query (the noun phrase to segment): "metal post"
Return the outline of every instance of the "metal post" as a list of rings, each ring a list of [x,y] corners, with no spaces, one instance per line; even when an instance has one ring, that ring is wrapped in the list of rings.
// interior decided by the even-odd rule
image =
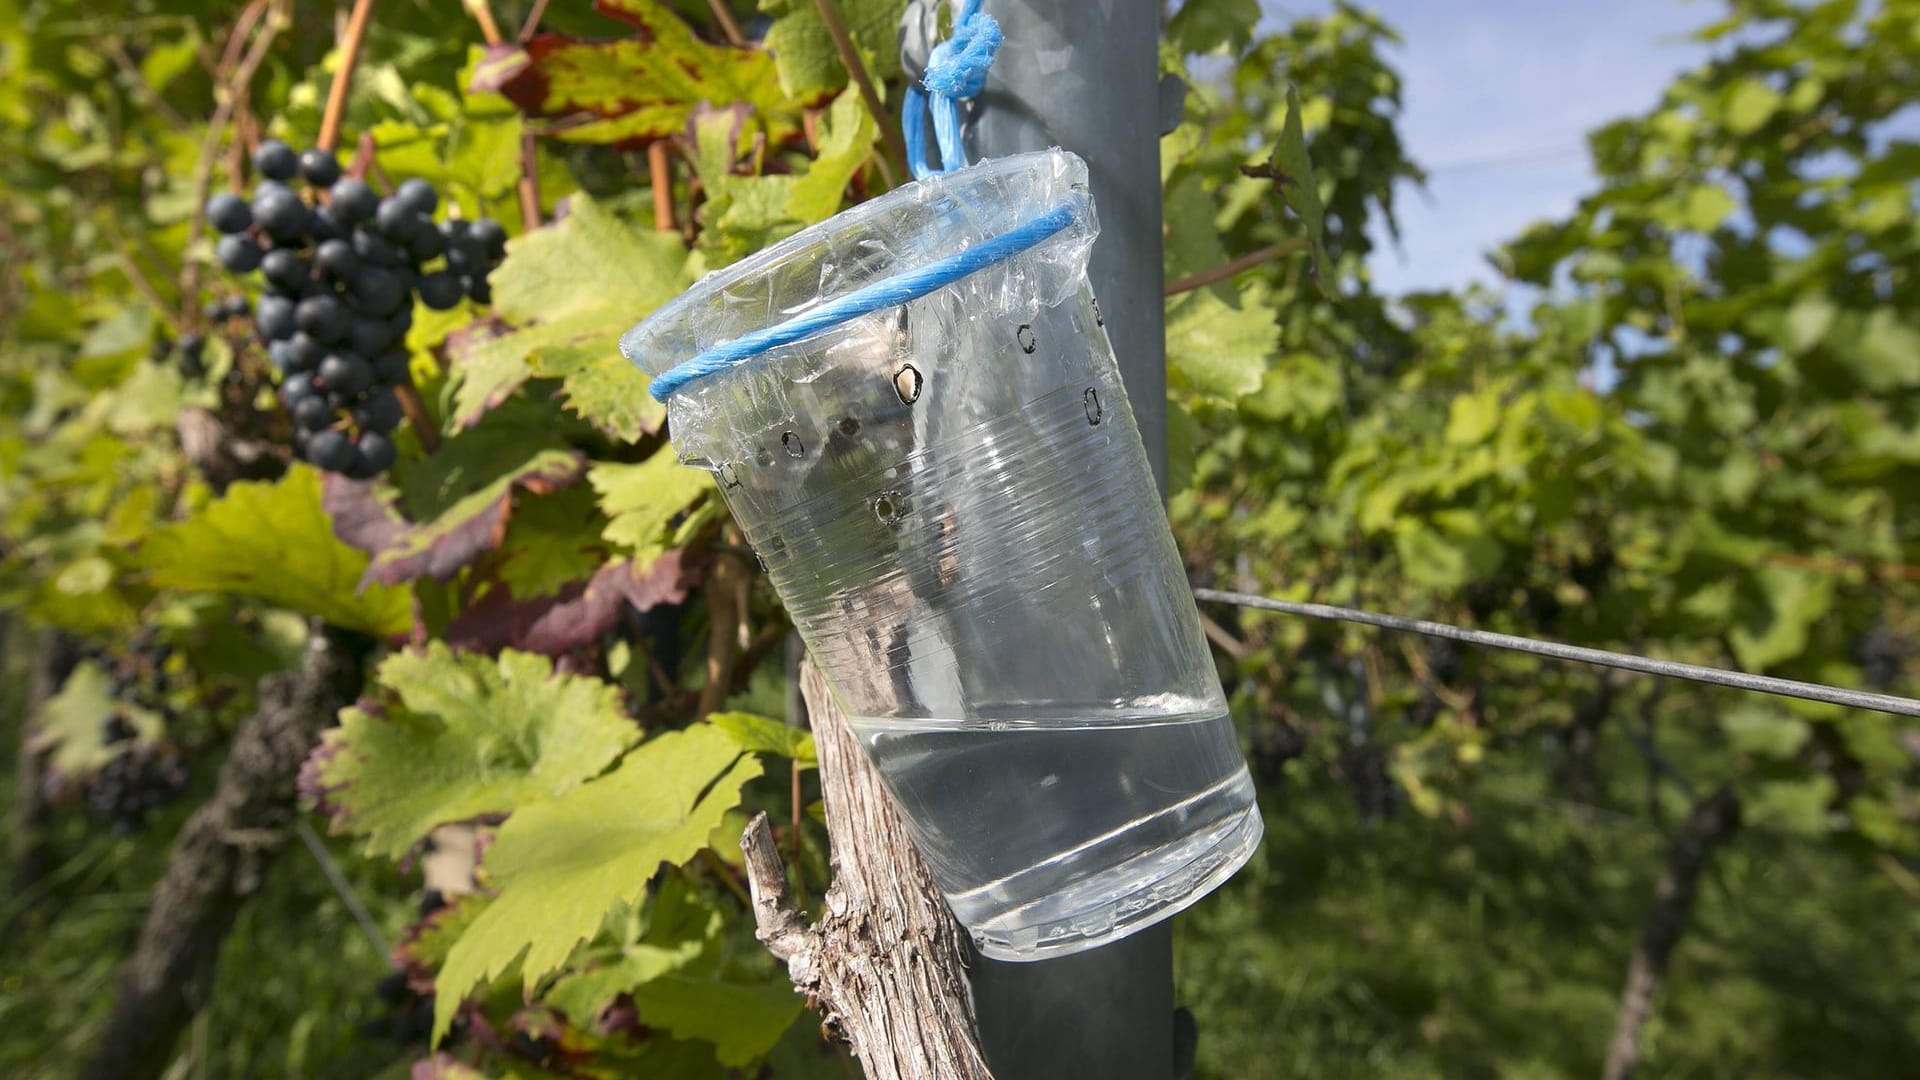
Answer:
[[[977,106],[968,147],[973,160],[1059,146],[1086,159],[1102,229],[1090,263],[1092,278],[1119,360],[1131,405],[1164,496],[1166,443],[1161,191],[1159,169],[1158,4],[1140,0],[987,0],[985,8],[1004,29],[1005,40]],[[1174,1070],[1171,925],[1165,922],[1112,945],[1056,960],[1019,964],[980,959],[972,977],[983,1046],[998,1080],[1100,1077],[1109,1080],[1168,1080]]]

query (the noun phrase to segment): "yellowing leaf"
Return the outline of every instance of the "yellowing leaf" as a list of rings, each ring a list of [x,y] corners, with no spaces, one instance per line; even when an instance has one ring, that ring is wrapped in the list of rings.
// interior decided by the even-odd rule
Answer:
[[[729,737],[709,725],[659,735],[633,751],[614,772],[560,797],[521,808],[501,828],[484,861],[498,895],[454,945],[436,983],[435,1040],[445,1031],[460,1001],[474,984],[504,974],[517,961],[528,986],[559,967],[578,944],[592,936],[615,905],[636,903],[660,865],[685,863],[705,846],[707,836],[737,803],[743,786],[762,772],[758,759],[743,755]]]
[[[561,394],[570,411],[614,437],[631,443],[659,431],[666,414],[664,406],[649,396],[650,379],[637,366],[615,351],[591,343],[578,346],[557,346],[539,349],[532,356],[532,372],[536,377],[561,379]]]
[[[811,166],[789,189],[784,209],[787,216],[807,225],[822,221],[839,210],[846,187],[872,153],[877,129],[856,91],[849,89],[840,94],[826,116],[825,131],[820,140],[818,154]]]
[[[319,473],[306,465],[295,465],[278,482],[238,482],[188,521],[156,531],[141,550],[153,584],[162,588],[244,595],[324,619],[337,625],[382,636],[396,636],[412,625],[409,591],[381,584],[358,589],[369,559],[335,538],[330,519],[322,506]]]
[[[644,558],[665,550],[673,541],[669,528],[674,518],[711,490],[713,485],[705,472],[678,464],[670,453],[662,451],[634,466],[607,462],[594,463],[588,474],[588,481],[599,494],[601,510],[611,519],[603,534],[605,539]]]
[[[454,651],[436,640],[425,651],[394,654],[379,666],[378,682],[396,698],[391,706],[371,711],[348,707],[315,756],[315,773],[340,826],[365,836],[367,851],[398,859],[434,826],[487,813],[511,812],[528,802],[561,795],[603,770],[635,738],[636,728],[621,710],[621,691],[595,678],[557,674],[546,657],[506,649],[496,658]]]

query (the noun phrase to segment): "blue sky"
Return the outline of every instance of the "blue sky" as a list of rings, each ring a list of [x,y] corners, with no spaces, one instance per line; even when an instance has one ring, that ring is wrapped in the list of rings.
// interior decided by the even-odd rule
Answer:
[[[1704,60],[1706,48],[1685,39],[1689,31],[1718,17],[1719,4],[1672,0],[1372,0],[1372,4],[1404,38],[1391,58],[1404,76],[1402,134],[1413,157],[1431,172],[1424,190],[1409,185],[1397,198],[1402,233],[1399,251],[1387,242],[1373,262],[1377,283],[1387,293],[1497,281],[1483,254],[1532,222],[1565,214],[1594,183],[1584,147],[1584,133],[1603,122],[1652,107],[1673,75]],[[1332,6],[1319,0],[1263,1],[1270,20],[1319,13]]]

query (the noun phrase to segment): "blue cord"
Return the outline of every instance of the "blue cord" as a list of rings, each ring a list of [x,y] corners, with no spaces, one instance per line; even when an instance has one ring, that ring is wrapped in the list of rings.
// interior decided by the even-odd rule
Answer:
[[[960,100],[974,98],[984,89],[987,73],[1004,38],[998,22],[981,10],[982,0],[966,0],[953,26],[952,37],[932,48],[924,77],[919,84],[909,84],[903,100],[902,125],[909,167],[916,179],[923,179],[937,171],[953,171],[967,164],[961,136]],[[926,115],[930,111],[942,167],[936,171],[927,164],[925,152]]]
[[[688,383],[723,370],[745,360],[870,313],[916,300],[985,268],[1029,250],[1084,216],[1083,197],[1070,197],[1039,216],[1004,233],[900,275],[874,282],[793,318],[715,346],[652,379],[649,394],[662,403]]]

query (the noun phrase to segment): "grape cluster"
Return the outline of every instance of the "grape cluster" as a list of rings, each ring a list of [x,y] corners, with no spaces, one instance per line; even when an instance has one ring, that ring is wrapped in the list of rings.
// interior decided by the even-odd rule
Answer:
[[[124,719],[116,715],[102,722],[102,742],[121,748],[89,781],[86,791],[88,811],[109,823],[115,835],[131,835],[143,827],[150,812],[178,796],[187,786],[188,772],[182,759],[168,748],[129,745],[136,732]]]
[[[506,234],[492,219],[434,221],[440,197],[423,179],[407,179],[384,199],[364,180],[344,176],[333,153],[315,148],[298,153],[282,141],[261,142],[251,160],[261,178],[248,201],[227,193],[209,199],[205,217],[222,234],[215,251],[222,265],[238,275],[260,271],[266,286],[254,312],[256,327],[274,365],[284,373],[279,395],[294,419],[300,455],[318,467],[355,478],[368,478],[388,468],[396,454],[390,435],[404,415],[394,389],[410,382],[405,336],[412,322],[414,296],[433,310],[449,310],[465,297],[484,304],[491,299],[486,275],[504,257]],[[289,185],[297,176],[308,184],[308,198]]]

